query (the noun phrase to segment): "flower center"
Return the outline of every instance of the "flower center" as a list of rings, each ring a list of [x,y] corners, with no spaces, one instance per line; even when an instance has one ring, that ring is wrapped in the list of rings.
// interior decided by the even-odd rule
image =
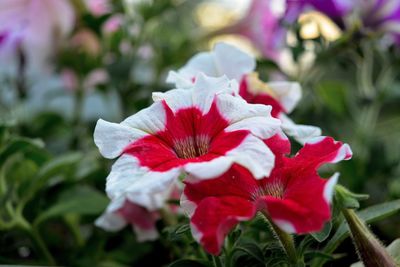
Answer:
[[[279,181],[272,181],[259,187],[256,192],[252,195],[254,200],[258,198],[258,197],[267,196],[271,196],[277,198],[282,199],[284,195],[284,188],[283,184]],[[270,178],[265,178],[268,179]]]
[[[209,147],[210,139],[208,136],[204,135],[200,135],[195,137],[190,137],[183,139],[175,140],[173,147],[175,152],[179,158],[184,159],[189,159],[199,157],[208,153]]]

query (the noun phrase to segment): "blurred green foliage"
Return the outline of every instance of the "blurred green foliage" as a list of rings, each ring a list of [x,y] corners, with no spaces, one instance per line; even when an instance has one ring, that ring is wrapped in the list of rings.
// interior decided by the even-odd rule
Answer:
[[[122,1],[114,1],[114,11],[126,14],[127,21],[121,29],[109,35],[102,34],[101,25],[110,16],[93,17],[81,8],[75,33],[84,28],[90,30],[100,42],[100,51],[96,53],[83,47],[74,47],[67,43],[59,55],[57,70],[70,69],[77,73],[78,83],[76,90],[65,90],[61,85],[50,80],[28,83],[28,97],[21,99],[16,95],[0,99],[0,264],[42,264],[55,263],[66,266],[92,266],[111,267],[134,266],[165,266],[174,261],[171,267],[190,266],[206,266],[215,259],[205,254],[191,236],[186,217],[180,216],[178,225],[168,225],[160,221],[157,226],[163,230],[161,240],[147,243],[137,243],[130,228],[116,233],[107,233],[92,224],[109,203],[104,193],[104,185],[111,163],[101,158],[93,142],[92,134],[96,120],[100,117],[118,122],[148,105],[152,91],[166,91],[171,87],[164,82],[168,70],[179,68],[197,51],[208,49],[204,34],[195,22],[193,13],[199,1],[162,0],[149,4],[145,1],[129,7]],[[361,208],[386,201],[393,201],[378,207],[380,213],[369,218],[368,207],[360,212],[367,222],[388,210],[398,212],[398,203],[394,199],[400,198],[400,51],[398,47],[380,47],[377,40],[359,39],[355,36],[344,36],[329,45],[323,39],[301,40],[293,49],[296,55],[304,52],[304,42],[313,42],[317,58],[311,70],[288,79],[298,80],[303,86],[303,100],[292,116],[295,122],[321,126],[325,135],[330,135],[351,145],[354,155],[352,160],[335,167],[341,174],[340,182],[355,192],[370,194],[370,199],[361,202]],[[243,224],[229,235],[228,251],[222,260],[231,262],[233,266],[284,266],[286,259],[276,241],[271,242],[272,236],[269,224],[259,217],[252,222]],[[345,256],[337,254],[331,255],[315,248],[328,247],[337,239],[342,241],[348,233],[340,216],[335,220],[320,233],[296,239],[300,251],[308,263],[318,257],[330,260]],[[376,232],[384,241],[391,241],[400,236],[399,218],[398,214],[375,225]],[[93,88],[84,88],[84,81],[93,69],[104,68],[109,76],[108,81]],[[258,70],[263,78],[278,70],[276,65],[266,60],[259,59]],[[6,79],[1,84],[0,91],[2,96],[15,89],[12,81]],[[354,255],[346,259],[345,263],[357,261]],[[129,48],[124,52],[120,44],[125,42]],[[339,252],[348,253],[344,248],[339,247]],[[34,83],[38,83],[39,91],[34,89]]]

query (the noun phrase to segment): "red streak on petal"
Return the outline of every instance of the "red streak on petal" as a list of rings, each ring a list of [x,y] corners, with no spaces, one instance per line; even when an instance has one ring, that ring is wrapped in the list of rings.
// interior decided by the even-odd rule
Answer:
[[[146,209],[140,206],[135,204],[128,201],[126,201],[123,207],[119,210],[118,209],[118,213],[122,215],[126,221],[133,225],[135,225],[140,228],[144,230],[148,230],[153,228],[155,227],[155,223],[159,216],[156,212],[150,212]]]

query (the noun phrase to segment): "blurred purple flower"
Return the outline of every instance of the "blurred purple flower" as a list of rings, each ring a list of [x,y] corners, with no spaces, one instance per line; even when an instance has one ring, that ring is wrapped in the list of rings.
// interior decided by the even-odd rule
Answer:
[[[343,29],[347,27],[346,23],[351,14],[357,15],[362,24],[361,32],[387,33],[397,44],[400,44],[400,0],[356,0],[352,1],[346,0],[287,0],[287,8],[286,12],[288,17],[290,17],[292,21],[296,20],[300,13],[309,10],[316,10],[331,18],[337,25]]]
[[[363,22],[364,27],[369,30],[374,31],[380,31],[391,35],[396,43],[400,44],[400,0],[364,0],[362,5],[361,14]]]
[[[287,0],[288,5],[288,9],[292,10],[293,13],[297,12],[299,13],[304,10],[311,8],[316,10],[324,14],[333,20],[339,27],[344,28],[345,26],[343,18],[349,14],[353,9],[357,1],[341,0]]]

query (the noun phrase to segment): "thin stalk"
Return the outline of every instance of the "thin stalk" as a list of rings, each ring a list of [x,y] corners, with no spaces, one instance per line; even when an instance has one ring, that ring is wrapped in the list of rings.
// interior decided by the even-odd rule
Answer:
[[[289,234],[283,231],[270,220],[269,220],[273,231],[275,235],[280,242],[291,263],[295,264],[299,261],[298,260],[296,249],[294,243],[293,237]]]
[[[43,257],[46,260],[47,264],[54,266],[56,263],[53,257],[49,251],[45,243],[41,237],[39,232],[36,228],[31,226],[24,218],[20,217],[18,219],[18,224],[20,228],[27,232],[35,244],[35,246],[38,251]]]
[[[221,261],[219,257],[220,256],[212,256],[214,265],[216,267],[221,267],[223,266]]]
[[[83,109],[85,94],[84,88],[80,87],[75,91],[74,100],[75,107],[73,112],[72,123],[72,124],[74,128],[74,134],[72,142],[72,146],[75,148],[79,148],[79,140],[81,136],[82,126],[82,120],[81,122],[82,117]]]
[[[54,266],[56,263],[54,259],[50,253],[45,243],[41,237],[39,233],[36,228],[31,228],[31,232],[30,230],[29,233],[31,237],[35,243],[40,252],[46,260],[47,264]]]
[[[264,215],[271,227],[271,230],[280,243],[283,249],[287,255],[290,261],[294,266],[299,262],[297,253],[292,235],[291,235],[287,233],[282,230],[274,223],[266,212],[261,213]]]

